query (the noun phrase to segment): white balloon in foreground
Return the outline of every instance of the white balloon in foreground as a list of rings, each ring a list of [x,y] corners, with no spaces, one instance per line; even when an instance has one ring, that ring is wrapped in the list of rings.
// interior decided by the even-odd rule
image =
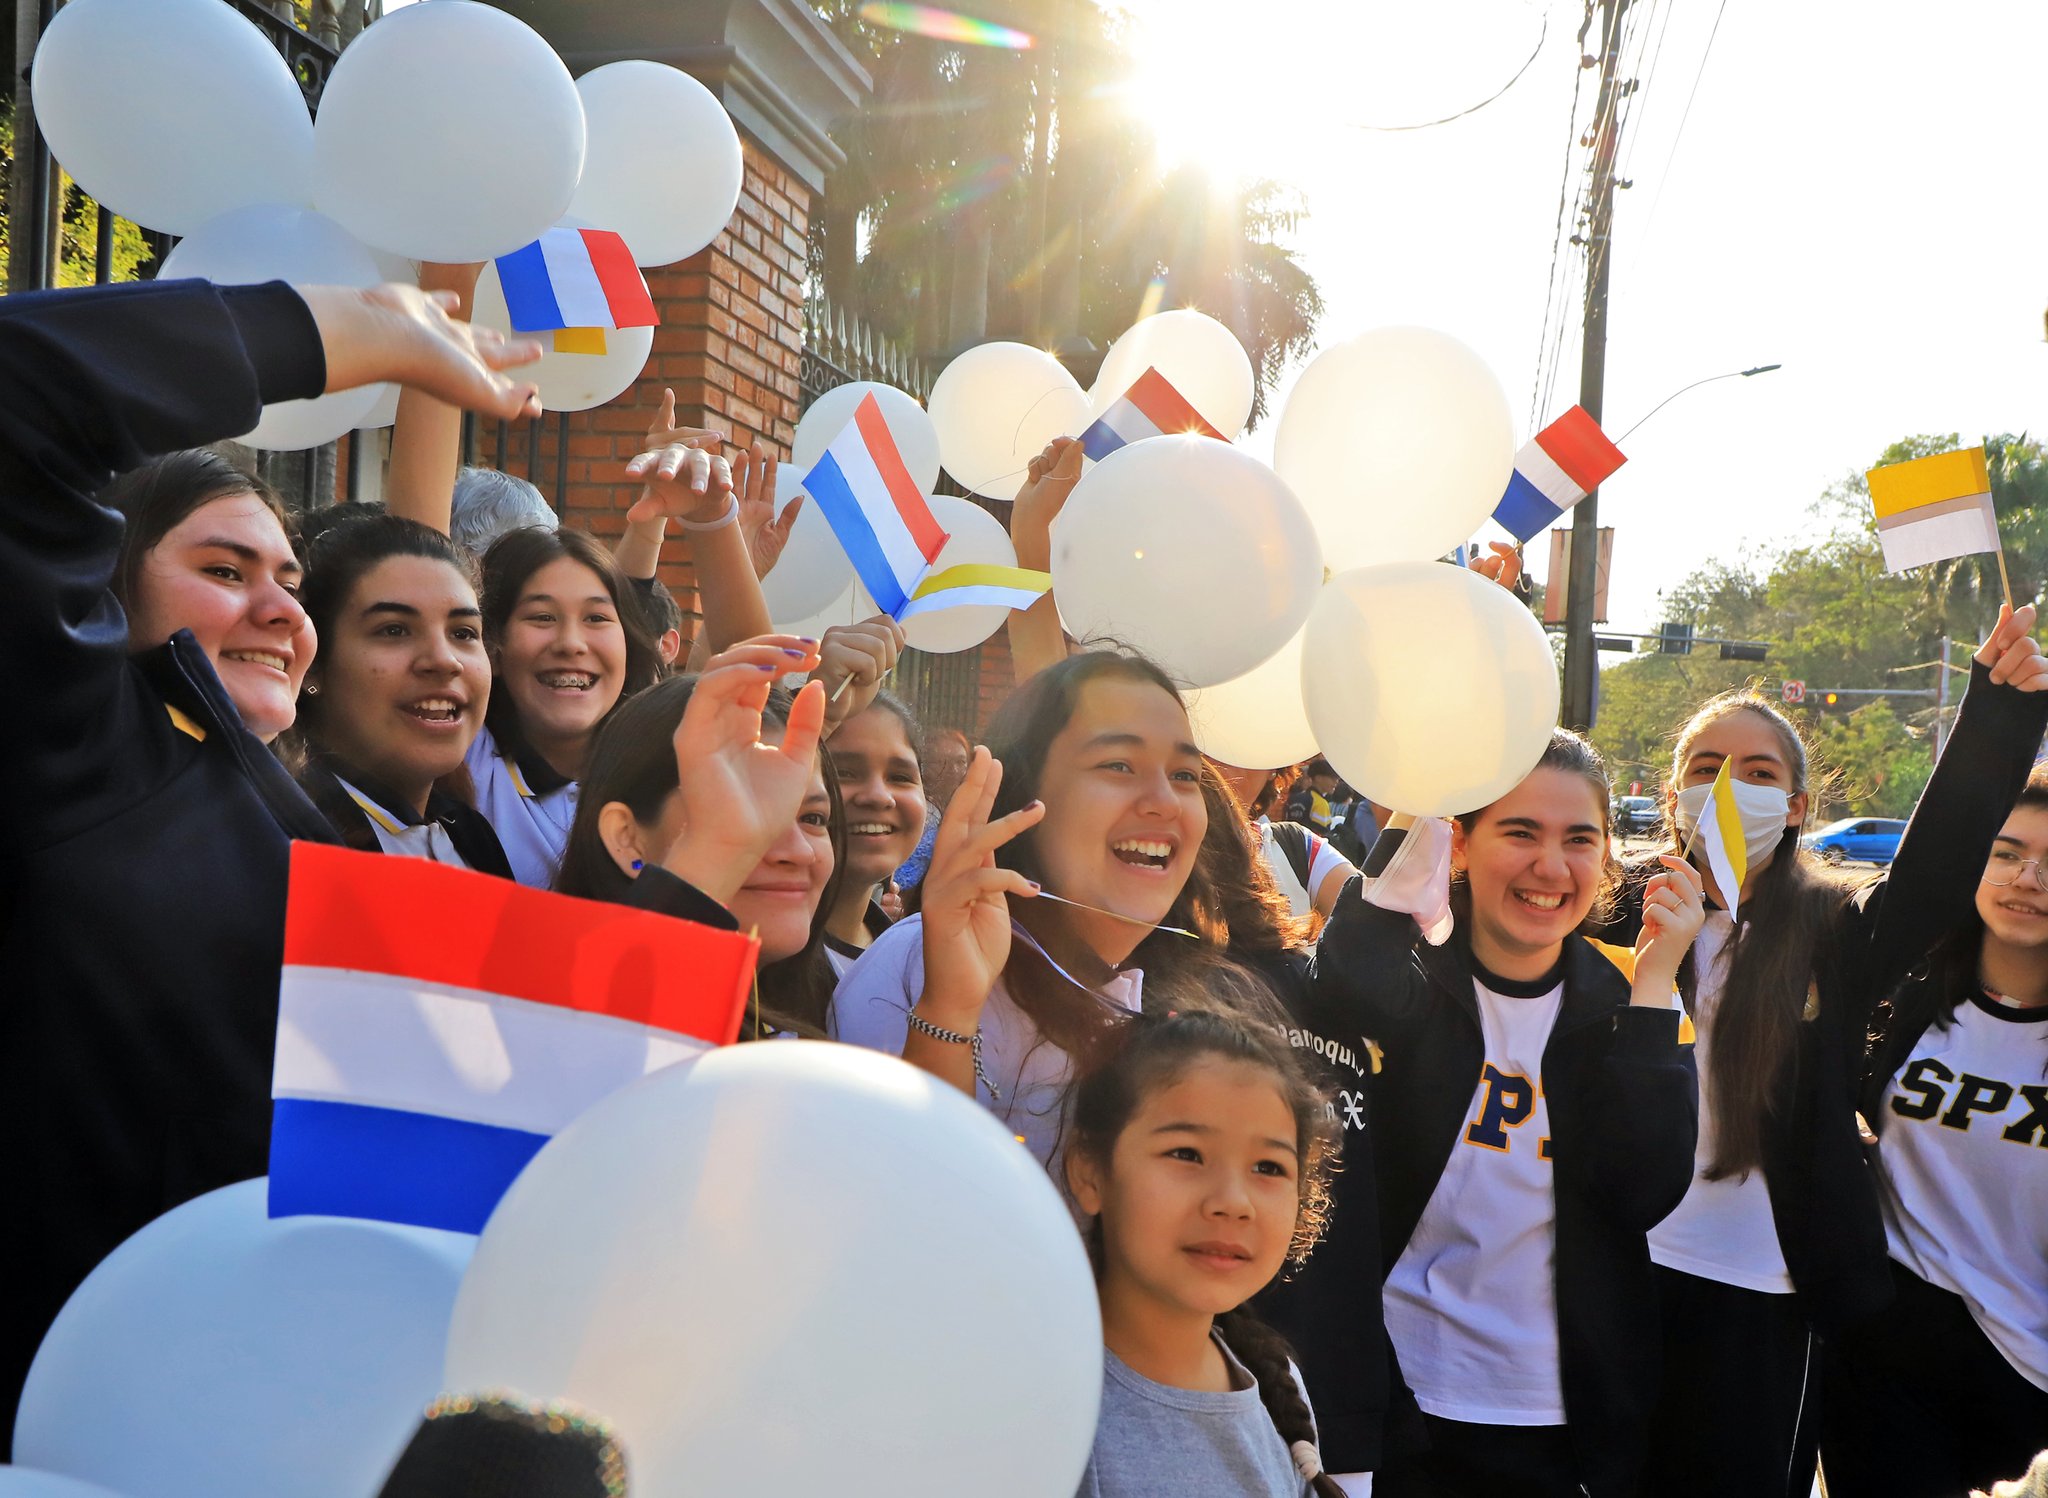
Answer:
[[[865,396],[872,392],[908,473],[919,492],[929,494],[937,485],[941,468],[939,435],[929,415],[914,397],[897,388],[875,382],[859,381],[837,386],[818,396],[799,419],[793,439],[791,465],[800,475],[813,467],[839,432],[855,419],[856,410]]]
[[[636,58],[601,66],[576,81],[587,124],[587,147],[582,175],[568,212],[622,236],[641,266],[661,266],[688,258],[712,243],[734,214],[744,181],[742,147],[736,128],[717,98],[699,81],[675,67]]]
[[[468,1235],[335,1217],[267,1217],[267,1180],[258,1178],[200,1196],[152,1222],[110,1254],[73,1294],[45,1337],[27,1379],[14,1432],[14,1455],[26,1464],[83,1478],[143,1498],[216,1498],[235,1493],[281,1498],[358,1498],[373,1491],[406,1443],[439,1384],[440,1354],[460,1279],[477,1240]]]
[[[107,1488],[50,1473],[17,1466],[0,1466],[0,1498],[123,1498]]]
[[[1058,611],[1067,631],[1080,639],[1110,639],[1137,648],[1189,686],[1209,686],[1242,675],[1272,655],[1300,629],[1324,574],[1314,531],[1300,504],[1270,468],[1244,451],[1205,436],[1147,438],[1112,453],[1082,477],[1052,529],[1052,571]]]
[[[1237,437],[1249,419],[1254,397],[1254,376],[1250,359],[1234,334],[1219,320],[1191,308],[1161,312],[1138,321],[1113,342],[1103,360],[1091,396],[1091,408],[1098,416],[1121,398],[1148,367],[1157,369],[1192,406],[1228,440]]]
[[[1561,690],[1549,640],[1530,611],[1507,591],[1464,568],[1439,563],[1407,562],[1354,570],[1331,579],[1318,598],[1304,635],[1303,693],[1319,747],[1348,783],[1379,805],[1420,816],[1449,816],[1485,807],[1518,784],[1541,756],[1556,724]]]
[[[854,568],[815,499],[805,496],[782,553],[761,584],[770,618],[779,625],[805,621],[825,610],[850,589],[854,580]],[[801,492],[802,470],[794,461],[777,465],[776,516]],[[832,622],[844,622],[843,614]]]
[[[368,28],[345,49],[326,82],[314,135],[314,202],[369,244],[422,261],[470,263],[509,253],[532,241],[567,213],[582,171],[586,134],[582,101],[563,62],[537,31],[500,9],[471,0],[438,0],[393,11]]]
[[[283,280],[302,285],[369,287],[380,282],[379,268],[370,251],[333,220],[312,210],[275,203],[258,203],[233,210],[209,221],[177,244],[161,267],[160,280],[195,277],[223,285],[244,285]],[[256,427],[238,440],[260,449],[291,450],[319,446],[361,426],[388,387],[377,385],[267,405]]]
[[[1334,571],[1387,562],[1430,560],[1444,555],[1474,535],[1502,498],[1512,469],[1515,433],[1505,394],[1493,373],[1471,349],[1447,335],[1424,327],[1390,327],[1370,331],[1326,348],[1304,370],[1287,399],[1275,437],[1274,464],[1313,517],[1327,563]]]
[[[511,336],[538,340],[545,350],[539,360],[511,372],[515,379],[530,379],[538,385],[542,407],[548,411],[579,411],[602,405],[622,394],[640,378],[652,351],[654,327],[597,330],[605,344],[602,354],[555,350],[556,332],[514,333],[496,264],[487,264],[478,280],[472,322]],[[447,4],[452,0],[433,0],[433,4]]]
[[[1092,1275],[1069,1211],[1039,1162],[974,1100],[893,1058],[850,1046],[791,1041],[728,1047],[649,1076],[607,1097],[553,1138],[512,1185],[486,1227],[451,1324],[444,1383],[450,1389],[510,1388],[602,1412],[620,1433],[639,1498],[698,1498],[711,1494],[821,1492],[955,1498],[970,1471],[974,1492],[996,1498],[1049,1498],[1074,1492],[1090,1450],[1101,1385],[1100,1327]]]
[[[976,564],[1009,567],[1017,566],[1014,546],[1000,521],[970,500],[948,496],[931,496],[928,501],[936,519],[949,538],[931,567],[934,577],[951,567]],[[1005,607],[973,605],[949,608],[908,618],[902,622],[908,645],[929,653],[951,653],[973,648],[994,635],[1008,620],[1012,611]]]
[[[1294,764],[1315,754],[1317,745],[1303,698],[1303,632],[1297,632],[1277,653],[1242,676],[1186,693],[1186,708],[1197,746],[1213,758],[1240,768],[1270,770]],[[1323,670],[1345,669],[1341,663],[1326,663]]]
[[[927,408],[938,436],[944,468],[961,486],[990,499],[1011,501],[1026,479],[1029,462],[1056,436],[1079,437],[1091,420],[1087,396],[1057,359],[1040,349],[1016,342],[991,342],[966,350],[947,365],[934,383]]]
[[[112,212],[168,234],[189,235],[216,216],[248,204],[299,195],[312,178],[313,124],[297,81],[282,56],[254,25],[217,0],[73,0],[57,11],[35,48],[31,84],[35,118],[55,157],[84,190]]]

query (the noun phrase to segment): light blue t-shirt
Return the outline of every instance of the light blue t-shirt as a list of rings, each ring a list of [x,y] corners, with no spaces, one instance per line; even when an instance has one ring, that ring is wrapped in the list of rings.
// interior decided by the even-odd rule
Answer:
[[[1103,1393],[1094,1446],[1076,1498],[1267,1498],[1299,1498],[1310,1490],[1266,1409],[1253,1379],[1217,1338],[1235,1385],[1247,1386],[1220,1393],[1174,1388],[1142,1377],[1105,1347]]]

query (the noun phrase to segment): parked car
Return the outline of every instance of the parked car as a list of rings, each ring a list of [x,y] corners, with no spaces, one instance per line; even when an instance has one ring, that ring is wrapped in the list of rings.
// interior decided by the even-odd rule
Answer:
[[[1894,858],[1907,823],[1903,820],[1876,818],[1848,818],[1837,821],[1809,835],[1804,842],[1811,851],[1829,862],[1850,861],[1889,864]]]
[[[1616,799],[1614,817],[1616,831],[1623,836],[1639,836],[1655,832],[1662,823],[1663,813],[1655,797],[1643,795],[1625,795]]]

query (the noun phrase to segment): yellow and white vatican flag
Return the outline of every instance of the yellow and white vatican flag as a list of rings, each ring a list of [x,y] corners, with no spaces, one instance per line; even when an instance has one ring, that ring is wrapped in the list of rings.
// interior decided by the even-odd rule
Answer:
[[[1730,774],[1733,759],[1723,759],[1684,854],[1689,859],[1696,848],[1703,853],[1724,900],[1731,921],[1737,920],[1739,896],[1747,870],[1747,846]]]

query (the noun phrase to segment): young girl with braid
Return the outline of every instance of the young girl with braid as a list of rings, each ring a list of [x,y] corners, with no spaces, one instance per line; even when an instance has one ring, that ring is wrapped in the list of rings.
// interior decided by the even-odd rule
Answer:
[[[1267,1027],[1207,1010],[1123,1021],[1123,1035],[1071,1093],[1065,1170],[1072,1195],[1086,1217],[1104,1324],[1104,1392],[1095,1443],[1077,1498],[1176,1498],[1188,1494],[1229,1494],[1252,1498],[1342,1498],[1342,1490],[1320,1469],[1313,1415],[1283,1342],[1242,1307],[1289,1262],[1303,1260],[1322,1228],[1335,1146],[1323,1100],[1305,1078],[1284,1038]]]

